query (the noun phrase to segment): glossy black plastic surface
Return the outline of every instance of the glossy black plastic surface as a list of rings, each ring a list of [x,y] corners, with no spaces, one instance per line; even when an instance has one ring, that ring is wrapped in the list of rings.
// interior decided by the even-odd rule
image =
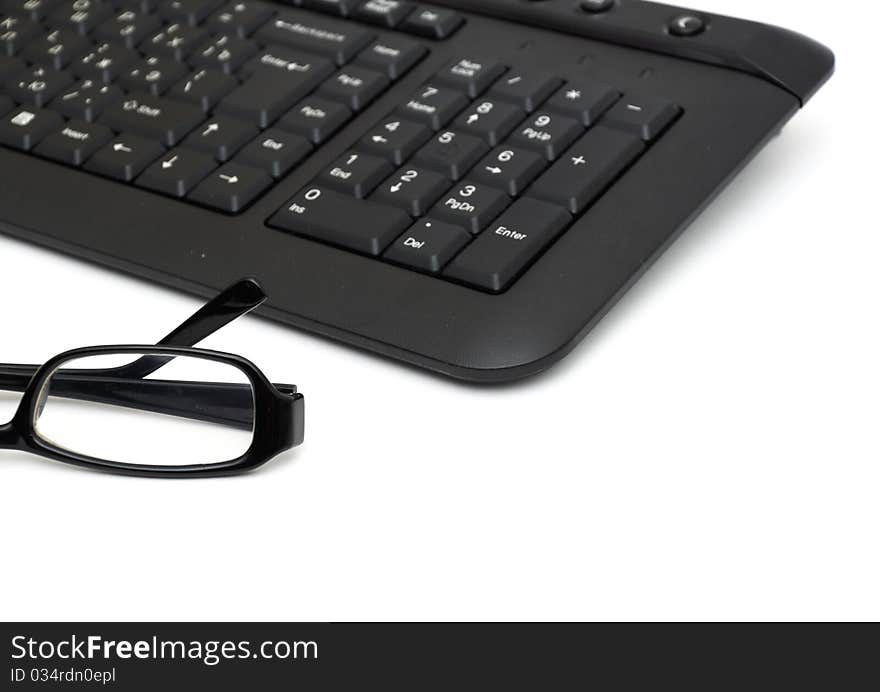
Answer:
[[[201,339],[235,318],[251,310],[266,297],[254,280],[244,280],[229,288],[166,338],[183,344],[150,346],[129,345],[92,347],[72,350],[55,357],[42,366],[18,365],[0,365],[0,390],[25,391],[13,420],[0,427],[0,449],[17,449],[75,465],[130,475],[166,477],[199,477],[229,475],[256,468],[280,453],[302,443],[304,434],[304,400],[293,385],[273,385],[253,363],[239,356],[189,347],[187,342]],[[219,464],[174,466],[126,464],[79,455],[55,445],[37,434],[35,421],[39,416],[40,401],[47,395],[101,403],[209,422],[253,431],[252,444],[242,456]],[[250,384],[142,379],[175,358],[186,356],[226,364],[241,371]],[[88,357],[127,354],[138,355],[130,364],[102,370],[66,369],[65,363]]]
[[[772,27],[701,13],[708,28],[696,37],[671,36],[667,24],[686,9],[622,0],[609,12],[595,16],[582,12],[576,0],[529,2],[514,0],[442,0],[439,4],[461,8],[468,21],[451,39],[428,43],[432,54],[243,214],[229,217],[7,150],[0,150],[0,231],[206,297],[240,276],[254,275],[272,298],[257,310],[263,316],[452,377],[481,382],[507,381],[539,373],[568,353],[743,166],[777,133],[834,70],[832,54],[814,42]],[[504,294],[490,295],[269,228],[264,222],[404,99],[450,61],[479,53],[507,64],[547,72],[565,80],[596,79],[624,91],[672,102],[682,107],[684,116]]]

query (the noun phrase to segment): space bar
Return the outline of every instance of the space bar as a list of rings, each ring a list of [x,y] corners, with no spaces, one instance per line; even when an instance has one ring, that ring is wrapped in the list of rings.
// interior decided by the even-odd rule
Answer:
[[[369,201],[362,200],[319,186],[310,186],[301,191],[269,220],[268,225],[298,234],[348,248],[355,251],[377,256],[383,252],[385,248],[411,225],[411,218],[403,211]]]

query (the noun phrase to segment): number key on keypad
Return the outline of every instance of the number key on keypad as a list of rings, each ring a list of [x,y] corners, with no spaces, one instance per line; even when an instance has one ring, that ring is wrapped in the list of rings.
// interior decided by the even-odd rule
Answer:
[[[521,109],[510,104],[487,99],[475,102],[472,107],[464,111],[455,121],[453,125],[457,130],[483,138],[489,145],[494,146],[504,139],[523,119],[525,115]]]
[[[418,89],[414,95],[399,108],[400,112],[405,114],[411,119],[426,123],[435,130],[439,130],[468,105],[468,100],[462,92],[452,89],[428,84]]]
[[[335,161],[320,177],[321,182],[362,199],[368,195],[374,188],[392,172],[392,167],[386,160],[377,157],[356,152],[348,152]]]
[[[468,135],[461,134],[450,130],[443,132],[436,136],[415,155],[414,161],[443,173],[452,180],[458,180],[466,175],[473,165],[488,151],[488,147],[482,139]]]
[[[383,156],[391,161],[396,165],[400,165],[406,160],[423,144],[430,138],[432,131],[426,126],[392,116],[385,120],[367,134],[361,141],[361,148],[368,152]]]
[[[376,257],[411,224],[411,218],[403,211],[370,201],[359,200],[319,185],[311,185],[302,190],[269,220],[269,225],[301,235],[338,245]]]
[[[378,187],[371,198],[403,209],[415,217],[424,215],[449,187],[449,182],[447,178],[435,172],[414,166],[405,166],[396,172]]]
[[[509,147],[502,145],[491,152],[472,170],[471,175],[474,179],[505,190],[511,196],[518,196],[548,165],[544,157],[534,152]]]
[[[428,217],[419,221],[398,238],[389,248],[384,255],[386,260],[427,272],[438,273],[471,239],[470,234],[458,226],[444,223]]]
[[[450,192],[443,196],[431,211],[430,215],[439,219],[462,226],[474,234],[478,233],[503,211],[506,206],[510,203],[510,199],[504,192],[480,183],[466,181],[453,187]]]
[[[548,160],[554,160],[573,142],[584,132],[583,126],[573,119],[546,112],[540,112],[516,129],[509,139],[510,144],[542,153]]]

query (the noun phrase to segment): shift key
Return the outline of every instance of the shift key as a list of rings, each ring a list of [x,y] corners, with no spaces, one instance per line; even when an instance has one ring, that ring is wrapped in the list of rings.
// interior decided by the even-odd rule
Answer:
[[[478,236],[475,241],[453,260],[443,273],[445,276],[494,292],[501,292],[544,250],[571,221],[571,216],[561,207],[525,198],[516,202],[491,225]]]
[[[319,185],[313,185],[305,188],[272,217],[268,222],[270,226],[375,256],[381,254],[385,248],[411,225],[411,217],[401,210],[370,201],[360,200],[348,195],[339,193]]]
[[[205,116],[201,109],[191,105],[165,100],[149,95],[136,92],[123,99],[118,101],[106,109],[100,119],[102,123],[119,132],[133,134],[159,141],[170,147],[174,146],[204,120]]]

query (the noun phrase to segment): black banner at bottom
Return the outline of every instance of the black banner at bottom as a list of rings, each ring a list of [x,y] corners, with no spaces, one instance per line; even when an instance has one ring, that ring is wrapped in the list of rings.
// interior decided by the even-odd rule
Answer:
[[[709,689],[736,684],[750,689],[789,688],[798,680],[808,681],[808,688],[855,689],[878,677],[873,665],[880,639],[880,628],[872,625],[837,625],[439,624],[76,623],[11,623],[0,625],[6,655],[5,688],[12,690],[209,690],[325,690],[516,689],[561,690],[588,688],[636,689],[663,684]]]

